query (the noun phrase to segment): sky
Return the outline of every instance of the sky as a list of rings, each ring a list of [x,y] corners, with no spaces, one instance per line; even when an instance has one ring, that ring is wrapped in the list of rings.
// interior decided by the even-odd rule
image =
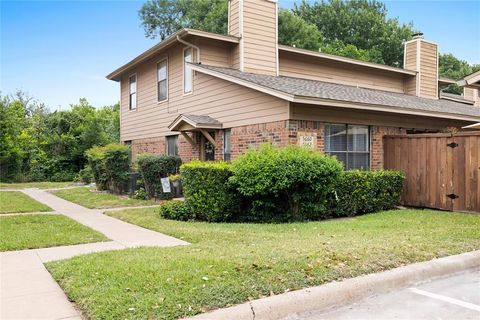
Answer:
[[[119,100],[119,84],[106,79],[107,74],[157,43],[158,40],[146,39],[137,12],[144,1],[10,1],[0,0],[0,90],[2,95],[14,93],[18,88],[43,102],[52,110],[66,109],[83,97],[96,107],[114,104]],[[480,63],[480,1],[386,1],[389,17],[398,17],[399,21],[404,23],[413,22],[416,29],[423,31],[425,39],[437,42],[442,53],[450,52],[459,58],[472,63]],[[294,0],[279,0],[280,7],[292,8]]]

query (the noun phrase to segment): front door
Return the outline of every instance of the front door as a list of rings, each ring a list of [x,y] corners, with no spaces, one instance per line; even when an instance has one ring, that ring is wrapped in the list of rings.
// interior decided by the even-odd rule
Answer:
[[[201,155],[202,155],[201,159],[204,161],[214,161],[215,159],[215,146],[202,135],[201,138]],[[209,132],[213,139],[215,139],[215,132]]]

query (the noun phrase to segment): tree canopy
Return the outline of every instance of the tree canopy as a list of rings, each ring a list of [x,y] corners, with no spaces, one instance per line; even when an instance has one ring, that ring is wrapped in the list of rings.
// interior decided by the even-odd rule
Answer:
[[[303,0],[292,9],[285,9],[279,10],[279,32],[278,37],[279,43],[312,50],[373,62],[399,67],[403,67],[403,42],[411,39],[412,35],[416,31],[412,23],[404,24],[400,23],[397,18],[388,18],[386,4],[376,0],[324,0],[310,3]],[[188,27],[215,33],[226,34],[228,15],[227,0],[147,0],[138,12],[147,37],[163,39],[181,28]],[[441,54],[440,59],[440,75],[457,79],[477,70],[479,66],[471,66],[467,62],[457,59],[451,54]],[[450,92],[461,92],[458,87],[449,87]]]
[[[70,110],[50,112],[44,104],[21,92],[17,92],[14,96],[0,96],[0,180],[7,180],[72,180],[77,173],[86,163],[84,152],[95,145],[104,145],[111,142],[119,142],[119,104],[98,109],[90,105],[86,99],[80,99],[78,104],[72,105]]]

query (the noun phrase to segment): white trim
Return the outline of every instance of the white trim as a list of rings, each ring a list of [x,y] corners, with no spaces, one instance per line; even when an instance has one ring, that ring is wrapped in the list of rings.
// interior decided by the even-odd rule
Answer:
[[[227,34],[230,35],[230,30],[231,14],[231,0],[228,0],[227,13],[228,17],[227,15]]]
[[[239,33],[240,37],[239,48],[239,63],[240,71],[244,71],[244,39],[243,10],[243,0],[238,0],[238,4],[239,8],[238,7],[239,17]]]
[[[431,112],[392,106],[387,106],[354,102],[308,97],[296,96],[266,87],[259,85],[214,71],[202,68],[201,65],[192,65],[193,70],[209,75],[247,87],[291,102],[317,105],[330,106],[363,110],[372,111],[379,111],[384,112],[411,115],[415,115],[438,118],[451,119],[466,121],[478,122],[480,117],[458,115],[456,114],[441,112]]]
[[[439,53],[438,46],[436,46],[436,56],[437,60],[436,69],[436,82],[435,80],[436,88],[436,94],[438,100],[440,98],[439,83],[438,85],[439,75]]]
[[[157,61],[156,66],[156,77],[157,81],[156,81],[157,101],[157,105],[159,105],[165,103],[169,101],[169,61],[168,56],[166,56]],[[159,81],[158,76],[158,66],[162,61],[166,61],[166,99],[160,101],[159,99],[158,90],[158,85]]]
[[[138,77],[136,72],[134,73],[129,75],[128,78],[128,110],[131,111],[136,111],[138,108]],[[133,109],[132,110],[130,101],[131,93],[131,88],[130,78],[132,77],[135,76],[135,109]]]
[[[194,54],[193,50],[195,50],[191,47],[184,47],[182,53],[182,88],[183,96],[191,95],[193,93],[194,87],[193,85],[194,81],[194,71],[192,67],[191,71],[192,69],[192,78],[191,89],[189,92],[185,92],[185,67],[187,62],[185,60],[185,51],[187,50],[191,50],[191,56],[192,64],[194,61]]]
[[[344,57],[337,56],[320,52],[297,48],[280,44],[278,47],[279,50],[284,51],[312,56],[331,60],[336,61],[343,62],[366,67],[395,72],[410,75],[415,75],[418,73],[414,70],[412,70],[401,68],[393,67],[376,63],[362,61]]]

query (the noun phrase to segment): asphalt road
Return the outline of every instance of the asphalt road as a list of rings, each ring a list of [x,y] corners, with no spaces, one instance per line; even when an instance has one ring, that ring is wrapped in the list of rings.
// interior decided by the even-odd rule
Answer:
[[[317,311],[299,315],[293,315],[287,320],[312,320],[327,319],[331,320],[360,319],[376,319],[380,320],[399,319],[410,319],[414,320],[429,319],[439,320],[446,319],[462,320],[466,319],[480,320],[480,266],[477,270],[468,272],[416,286],[395,291],[389,293],[371,297],[349,305],[333,309]]]

